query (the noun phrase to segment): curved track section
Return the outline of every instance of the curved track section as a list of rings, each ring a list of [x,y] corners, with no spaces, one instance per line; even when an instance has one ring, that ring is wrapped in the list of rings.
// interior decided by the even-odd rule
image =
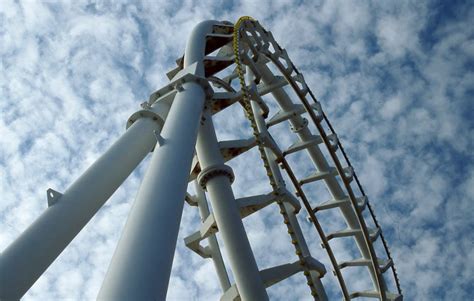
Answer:
[[[272,190],[269,194],[240,200],[242,219],[272,202],[277,203],[298,257],[299,268],[294,268],[288,277],[295,271],[302,271],[307,279],[307,283],[315,300],[327,300],[321,280],[326,271],[311,255],[310,250],[296,218],[302,203],[329,259],[345,300],[360,298],[387,300],[403,300],[398,277],[387,244],[373,210],[348,158],[332,126],[316,98],[306,83],[303,76],[292,63],[286,51],[280,47],[271,34],[256,21],[248,17],[241,17],[235,25],[225,22],[215,27],[214,33],[208,37],[206,51],[207,56],[204,62],[206,76],[212,85],[227,91],[215,93],[211,106],[214,114],[236,103],[240,103],[253,130],[253,138],[223,144],[221,151],[226,161],[243,153],[254,146],[258,147]],[[216,232],[211,215],[203,224],[201,230],[188,237],[185,244],[203,257],[209,257],[199,243]],[[368,278],[373,287],[364,290],[351,290],[342,270],[362,267],[361,277]],[[358,250],[358,256],[351,259],[338,259],[334,251],[333,242],[344,238],[353,240]],[[295,143],[283,150],[270,133],[270,127],[288,123]],[[298,167],[292,166],[288,157],[301,153],[309,155],[308,165],[314,166],[314,170],[309,176],[299,177]],[[306,193],[304,187],[313,183],[323,183],[332,198],[322,203]],[[341,217],[344,228],[328,233],[324,232],[323,215],[337,211]],[[279,111],[269,118],[269,96]],[[190,180],[194,180],[199,171],[199,162],[195,160]],[[178,67],[167,74],[171,79],[182,67],[182,58],[177,61]],[[284,180],[286,176],[291,182],[297,196],[288,191]],[[232,287],[224,295],[223,299],[235,299],[237,293],[232,294]],[[282,280],[266,280],[266,287]],[[230,66],[236,66],[232,72],[222,75]],[[382,245],[377,250],[375,244]],[[156,99],[150,98],[150,104]]]

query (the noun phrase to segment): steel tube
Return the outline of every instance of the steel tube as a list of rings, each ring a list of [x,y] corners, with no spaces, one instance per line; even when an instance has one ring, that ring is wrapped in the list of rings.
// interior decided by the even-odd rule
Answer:
[[[204,103],[205,95],[202,87],[194,82],[188,82],[183,85],[183,91],[177,93],[172,105],[161,134],[164,140],[163,145],[157,147],[153,153],[151,160],[128,218],[122,234],[99,293],[98,299],[105,300],[165,300],[175,249],[194,149],[199,121]]]
[[[215,219],[229,257],[229,261],[231,266],[239,293],[242,300],[269,300],[262,280],[249,242],[240,216],[240,210],[236,202],[231,186],[230,178],[226,175],[216,173],[214,176],[208,179],[205,185],[208,192]],[[224,161],[221,155],[210,112],[207,109],[204,113],[204,120],[199,130],[196,151],[202,170],[212,167],[219,167],[224,165]]]
[[[204,105],[205,95],[203,87],[194,82],[186,82],[179,88],[162,131],[163,144],[153,153],[150,164],[144,178],[113,257],[99,293],[98,299],[105,300],[165,300],[169,281],[186,191],[197,134],[199,122]],[[203,77],[204,73],[203,60],[205,51],[206,35],[212,31],[212,26],[216,21],[205,21],[195,27],[189,39],[186,47],[184,68],[196,63],[195,75]]]
[[[218,277],[223,292],[227,291],[231,286],[225,266],[219,246],[216,235],[212,234],[207,238],[212,258]],[[204,221],[210,214],[208,205],[204,190],[203,190],[199,184],[195,180],[195,187],[197,200],[199,211],[200,211],[201,221]]]
[[[150,118],[143,118],[138,120],[89,168],[68,188],[57,202],[45,210],[14,242],[3,251],[0,258],[0,299],[20,299],[64,249],[81,230],[105,202],[152,149],[156,141],[153,134],[153,130],[160,130],[161,126]]]

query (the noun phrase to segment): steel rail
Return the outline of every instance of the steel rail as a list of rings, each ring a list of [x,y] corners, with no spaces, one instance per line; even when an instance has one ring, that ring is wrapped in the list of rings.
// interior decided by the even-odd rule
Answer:
[[[348,193],[354,208],[358,208],[353,191],[344,175],[341,165],[335,151],[331,147],[323,128],[317,120],[312,109],[304,97],[305,96],[300,95],[297,84],[294,82],[293,78],[284,73],[284,68],[281,63],[281,62],[271,57],[268,57],[279,69],[296,92],[311,118],[317,127],[326,146],[331,155],[340,176]],[[381,275],[380,269],[377,260],[373,246],[368,240],[368,234],[364,219],[358,210],[356,210],[358,218],[363,226],[364,237],[368,246],[369,246],[372,257],[373,267],[375,268],[377,275]],[[370,203],[367,204],[368,209],[376,227],[381,229]],[[348,157],[344,150],[340,141],[340,139],[337,144],[340,149],[347,164],[347,165],[353,169]],[[388,249],[388,246],[384,238],[382,233],[379,233],[386,253],[389,260],[393,260]],[[398,278],[393,263],[391,267],[398,291],[401,295],[401,291]],[[366,195],[355,172],[353,172],[354,178],[361,193],[364,197]],[[330,123],[323,110],[323,118],[326,122],[332,133],[335,134],[334,129]],[[308,86],[308,91],[315,103],[319,103],[310,88]],[[385,290],[379,285],[382,300],[385,300]],[[301,74],[292,62],[290,61],[291,66],[297,74]],[[282,49],[275,40],[276,45]]]
[[[354,171],[353,175],[360,193],[365,197],[367,196],[351,163],[339,139],[337,144],[348,166],[352,168]],[[382,230],[379,235],[388,259],[393,261],[390,251]],[[371,217],[374,223],[375,227],[382,229],[375,215],[374,211],[370,202],[367,202],[367,207],[369,211]],[[394,264],[392,264],[391,269],[395,280],[398,293],[402,295],[402,292],[397,272]],[[323,117],[327,124],[330,129],[331,133],[337,135],[333,127],[329,121],[324,111],[322,111]],[[316,98],[309,88],[309,93],[316,104],[318,102]],[[293,64],[293,67],[297,73],[299,72]]]
[[[332,148],[329,140],[325,132],[313,110],[313,109],[303,96],[299,92],[297,85],[290,76],[283,72],[285,68],[280,61],[276,60],[271,57],[268,58],[277,66],[277,68],[281,71],[300,99],[308,114],[317,128],[321,137],[329,152],[334,164],[347,192],[357,217],[366,245],[369,250],[370,258],[376,279],[381,300],[386,300],[384,284],[381,279],[382,274],[379,267],[375,251],[372,244],[370,242],[367,227],[361,213],[357,208],[357,201],[355,196],[345,175],[342,165],[338,159],[337,155]]]
[[[401,290],[397,273],[387,244],[373,210],[371,204],[367,202],[368,211],[375,226],[379,231],[375,239],[371,237],[362,211],[359,207],[354,191],[351,186],[352,180],[355,180],[358,188],[364,198],[366,195],[343,147],[339,138],[334,144],[329,136],[336,134],[322,108],[317,116],[305,95],[309,94],[315,103],[320,104],[305,82],[302,75],[295,66],[283,50],[273,38],[270,32],[266,31],[258,22],[249,17],[243,17],[238,20],[233,28],[233,46],[235,63],[237,67],[235,72],[236,76],[228,77],[228,81],[223,80],[216,76],[209,76],[208,80],[228,91],[236,91],[230,84],[232,80],[238,78],[241,84],[242,96],[238,102],[242,105],[253,129],[259,150],[271,184],[275,192],[277,182],[268,164],[269,160],[265,150],[268,146],[261,140],[260,133],[255,124],[255,111],[251,113],[249,86],[247,86],[243,77],[243,63],[256,73],[255,83],[258,83],[261,78],[255,64],[262,55],[275,65],[296,93],[306,112],[319,132],[322,142],[328,150],[338,175],[341,179],[344,189],[350,202],[351,210],[355,223],[352,227],[360,232],[355,237],[363,258],[370,260],[367,266],[372,277],[372,281],[376,290],[372,292],[361,292],[349,293],[344,279],[341,272],[342,267],[338,264],[330,245],[329,241],[322,228],[310,203],[293,171],[284,156],[276,161],[286,171],[297,191],[320,237],[333,266],[335,275],[338,279],[345,299],[349,299],[359,296],[363,293],[373,294],[379,294],[378,299],[385,300],[388,292],[383,275],[387,268],[391,268],[399,294],[401,295]],[[379,263],[372,241],[378,238],[379,235],[387,258],[387,265]],[[340,149],[347,167],[343,167],[337,152]],[[351,168],[351,176],[346,176],[346,168]],[[270,43],[275,49],[275,54],[269,51]],[[329,128],[329,135],[323,126],[324,121]],[[249,50],[254,54],[253,58],[247,55]],[[285,67],[280,60],[287,61]],[[240,44],[245,44],[246,48],[242,48]],[[299,87],[298,83],[302,84],[303,88]]]
[[[312,108],[307,101],[303,94],[301,95],[299,87],[292,77],[285,72],[285,68],[279,60],[270,55],[266,57],[273,62],[286,79],[300,99],[307,112],[320,133],[323,141],[328,150],[346,190],[355,212],[359,223],[360,228],[364,237],[365,244],[369,250],[370,258],[376,279],[379,293],[382,300],[386,298],[385,291],[386,289],[381,270],[372,244],[369,237],[368,230],[361,212],[357,208],[357,202],[349,181],[345,176],[344,170],[337,156],[336,150],[333,149],[321,123],[324,120],[328,125],[331,133],[336,134],[326,115],[322,112],[323,116],[323,120],[319,120],[314,113]],[[398,277],[385,239],[382,233],[380,233],[381,240],[386,254],[388,258],[392,263],[390,267],[394,276],[398,292],[401,293]],[[340,148],[347,165],[353,169],[339,139],[336,144]],[[369,211],[376,227],[381,230],[381,228],[369,203],[368,204]],[[354,171],[354,178],[362,195],[366,196],[364,191],[357,176]],[[301,74],[290,60],[288,63],[298,76]],[[308,86],[308,90],[314,102],[319,103]],[[258,22],[250,20],[244,20],[248,23],[258,24]],[[282,51],[282,49],[277,42],[273,40],[276,46]],[[266,31],[262,28],[263,34],[268,35]],[[315,216],[310,217],[314,220]],[[312,207],[308,212],[312,211]]]
[[[350,300],[350,296],[346,286],[345,281],[342,275],[341,270],[338,266],[338,264],[328,240],[327,239],[323,229],[316,216],[312,209],[307,197],[303,190],[290,165],[285,158],[282,158],[280,164],[284,165],[282,167],[288,175],[298,194],[298,196],[302,201],[306,210],[310,217],[321,239],[323,245],[325,249],[334,268],[334,273],[340,284],[343,295],[346,300]]]
[[[233,46],[235,62],[242,93],[242,99],[238,102],[243,106],[245,114],[251,125],[257,144],[259,152],[273,191],[278,194],[279,189],[278,180],[273,173],[269,159],[265,150],[265,142],[262,141],[261,134],[264,134],[259,129],[250,101],[251,97],[245,81],[241,57],[240,58],[241,50],[240,35],[241,25],[247,20],[254,20],[250,17],[241,17],[234,26],[233,39]],[[284,222],[287,227],[292,240],[296,242],[294,246],[301,265],[304,267],[304,274],[307,279],[307,283],[310,288],[313,298],[319,298],[318,292],[314,282],[311,276],[299,245],[301,243],[295,235],[295,230],[287,218],[288,214],[286,208],[281,200],[277,201],[280,211],[284,219]],[[325,294],[323,291],[321,298],[324,298]]]

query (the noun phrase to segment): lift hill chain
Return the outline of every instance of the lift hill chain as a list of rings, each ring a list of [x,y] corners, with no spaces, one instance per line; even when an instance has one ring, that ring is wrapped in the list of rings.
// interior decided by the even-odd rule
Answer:
[[[99,300],[165,300],[166,296],[184,202],[198,207],[202,222],[200,230],[185,238],[185,244],[202,257],[212,259],[223,291],[222,300],[269,300],[266,288],[303,271],[314,300],[325,301],[328,297],[322,279],[326,281],[326,267],[313,256],[297,217],[302,203],[329,259],[345,300],[358,298],[400,301],[402,296],[396,271],[379,224],[335,132],[303,77],[290,60],[287,53],[258,22],[248,17],[243,17],[235,24],[210,20],[199,23],[193,30],[186,46],[186,55],[177,61],[178,67],[167,73],[170,83],[156,91],[127,122],[127,131],[118,139],[62,193],[47,189],[48,208],[0,254],[0,299],[18,300],[27,292],[146,156],[152,151],[148,167],[126,222],[98,295]],[[277,203],[298,258],[293,262],[259,270],[241,219],[273,203]],[[236,199],[231,186],[234,176],[232,168],[224,163],[257,146],[271,186],[270,193]],[[242,106],[252,129],[253,137],[241,140],[217,141],[212,115],[236,103]],[[270,133],[272,126],[288,124],[297,141],[283,151]],[[306,177],[295,176],[296,164],[290,165],[290,156],[308,155],[317,171]],[[324,184],[332,198],[314,207],[310,202],[310,194],[304,191],[311,183]],[[345,238],[358,247],[354,259],[342,260],[333,242],[349,242]],[[216,237],[217,230],[226,245],[229,263],[236,283],[231,285]],[[348,282],[347,271],[357,271],[367,288],[359,288]],[[344,225],[335,232],[323,230],[328,217]],[[187,184],[194,180],[196,196],[186,194]],[[296,196],[288,191],[284,180],[288,178],[296,191]],[[281,109],[271,117],[269,104],[276,104]],[[204,189],[209,197],[213,212],[209,209]],[[207,240],[208,246],[201,246],[202,240]],[[342,215],[337,220],[332,214]]]
[[[241,17],[233,27],[228,22],[215,27],[215,33],[209,37],[206,52],[212,52],[220,48],[217,56],[208,56],[204,62],[207,78],[217,86],[227,89],[227,93],[215,93],[212,105],[213,114],[236,102],[240,103],[252,128],[254,138],[229,144],[221,149],[225,159],[229,160],[257,145],[273,191],[267,195],[244,198],[237,200],[241,206],[242,218],[276,201],[279,207],[299,261],[300,269],[293,269],[287,278],[301,269],[307,279],[307,283],[315,300],[324,300],[326,297],[319,278],[324,276],[325,269],[316,263],[309,253],[304,237],[297,235],[301,230],[294,215],[300,210],[299,203],[285,188],[278,166],[285,171],[296,189],[296,194],[303,203],[328,255],[341,288],[344,299],[348,300],[359,297],[374,298],[381,300],[401,300],[402,296],[398,278],[387,244],[375,215],[343,148],[319,103],[305,82],[303,77],[290,60],[285,50],[278,45],[271,34],[260,26],[258,22],[249,17]],[[310,152],[318,148],[318,144],[323,144],[328,150],[335,167],[319,170],[309,177],[298,180],[285,157],[290,154],[305,150]],[[291,121],[293,133],[300,134],[303,130],[307,131],[307,120],[300,116],[307,112],[320,135],[311,135],[309,139],[301,138],[285,151],[281,151],[266,128],[285,121]],[[343,198],[334,198],[313,208],[303,190],[302,185],[317,181],[333,181],[339,176],[346,192]],[[267,120],[268,108],[261,96],[279,89],[288,84],[295,90],[301,104],[291,104],[291,110],[282,110]],[[345,209],[356,222],[348,223],[349,227],[326,235],[315,214],[330,209]],[[367,267],[374,285],[372,290],[349,292],[341,271],[344,268],[355,266]],[[348,261],[338,262],[334,255],[329,241],[341,237],[354,237],[362,254],[361,258]],[[203,257],[210,257],[209,252],[199,245],[200,241],[215,234],[218,230],[211,213],[204,222],[200,231],[186,238],[187,245]],[[271,61],[282,74],[283,78],[274,76],[271,84],[266,79],[262,85],[261,67]],[[388,291],[383,275],[391,268],[397,292],[393,293]],[[376,240],[381,240],[386,258],[381,260],[376,256],[373,244]],[[237,65],[233,73],[221,79],[214,75],[234,64]],[[368,229],[362,213],[366,207],[376,228]],[[234,287],[224,294],[223,299],[238,299],[238,293]],[[256,78],[249,84],[244,80],[245,66]],[[195,161],[190,180],[195,179],[199,171],[199,162]],[[182,57],[176,68],[167,75],[171,78],[182,68]],[[237,92],[232,87],[231,82],[238,77],[241,90]],[[361,196],[357,198],[350,185],[355,180]],[[338,149],[342,154],[347,167],[343,167],[337,155]],[[258,127],[258,118],[266,122],[265,128]],[[187,201],[192,205],[197,205],[192,196],[188,196]],[[326,134],[322,122],[327,124],[331,134]],[[270,285],[284,279],[268,280],[266,284]],[[313,105],[308,102],[307,97],[313,98]],[[232,52],[228,50],[232,42]],[[293,125],[300,124],[299,128]]]

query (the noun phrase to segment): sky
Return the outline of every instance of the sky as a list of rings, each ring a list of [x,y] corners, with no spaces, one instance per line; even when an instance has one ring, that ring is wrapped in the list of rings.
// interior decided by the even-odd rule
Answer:
[[[474,161],[472,150],[474,146],[474,5],[469,1],[261,1],[82,1],[0,1],[0,251],[4,249],[47,208],[46,191],[49,187],[62,192],[125,131],[126,120],[151,93],[167,83],[166,72],[174,68],[174,60],[183,54],[187,37],[195,24],[206,19],[236,21],[240,15],[251,15],[270,31],[305,77],[339,136],[368,195],[386,237],[397,268],[405,300],[469,300],[474,293]],[[27,300],[91,300],[95,299],[148,162],[148,156],[23,298]],[[211,260],[202,259],[184,246],[183,238],[197,230],[200,224],[197,208],[185,206],[168,293],[168,300],[217,300],[221,293]],[[276,206],[270,206],[243,221],[260,269],[296,260]],[[253,149],[248,155],[231,161],[237,178],[232,187],[237,197],[268,192],[264,171],[258,168],[258,153]],[[238,106],[214,116],[218,137],[222,139],[245,138],[250,134]],[[311,300],[303,276],[297,275],[268,289],[272,300]],[[325,263],[328,273],[323,280],[332,298],[340,299],[326,254],[319,246],[319,238],[310,232],[308,239],[314,257]],[[291,142],[283,130],[275,132],[287,147]],[[300,215],[302,227],[308,234],[311,228]],[[358,274],[349,274],[348,278],[357,286]],[[337,251],[343,255],[351,251],[341,246]],[[304,173],[309,167],[299,164],[299,172]],[[330,224],[331,218],[321,221]]]

